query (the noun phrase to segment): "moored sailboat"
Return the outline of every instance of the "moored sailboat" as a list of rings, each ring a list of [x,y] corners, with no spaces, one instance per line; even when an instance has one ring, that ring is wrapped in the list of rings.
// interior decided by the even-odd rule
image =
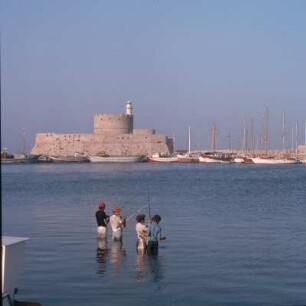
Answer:
[[[195,154],[191,153],[191,140],[190,131],[190,127],[189,125],[188,134],[188,152],[184,153],[181,153],[177,154],[178,162],[185,163],[195,163],[199,162],[199,159],[197,154]]]

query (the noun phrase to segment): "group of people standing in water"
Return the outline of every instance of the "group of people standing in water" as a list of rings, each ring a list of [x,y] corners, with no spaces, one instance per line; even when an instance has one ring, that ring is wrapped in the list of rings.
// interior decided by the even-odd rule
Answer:
[[[165,241],[166,237],[162,235],[162,231],[159,225],[161,218],[159,215],[154,215],[150,220],[148,225],[145,224],[146,218],[144,214],[138,214],[136,217],[136,224],[135,228],[137,237],[136,248],[138,252],[146,253],[152,255],[158,255],[158,247],[160,239]],[[102,202],[98,202],[98,209],[96,212],[97,229],[98,239],[106,239],[107,235],[107,225],[110,224],[112,231],[112,237],[113,241],[122,241],[122,232],[126,225],[126,218],[124,218],[120,215],[121,209],[118,207],[113,208],[113,216],[108,216],[105,211],[106,204]]]

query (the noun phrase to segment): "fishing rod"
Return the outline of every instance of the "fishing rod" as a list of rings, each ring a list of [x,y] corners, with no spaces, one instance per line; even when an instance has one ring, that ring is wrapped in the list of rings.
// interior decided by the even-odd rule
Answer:
[[[130,215],[126,218],[126,222],[128,220],[132,217],[137,213],[141,211],[141,210],[149,205],[149,203],[146,204],[138,209],[138,210]]]
[[[148,208],[149,218],[151,221],[151,206],[150,203],[151,205],[150,197],[150,193],[148,188]]]
[[[115,202],[111,201],[107,204],[111,207],[112,207],[116,205],[116,206],[120,205],[121,209],[122,208],[128,204],[128,203],[132,202],[135,198],[135,196],[132,196],[132,197],[128,199],[122,203],[120,204],[116,204],[120,202],[120,201]]]

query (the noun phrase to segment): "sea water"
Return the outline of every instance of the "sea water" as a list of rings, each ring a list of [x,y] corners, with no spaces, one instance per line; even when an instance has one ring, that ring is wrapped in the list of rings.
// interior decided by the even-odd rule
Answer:
[[[37,301],[46,306],[149,305],[306,305],[306,299],[306,191],[305,187],[306,165],[253,165],[231,164],[210,165],[196,164],[152,164],[146,163],[124,164],[50,164],[2,165],[2,234],[27,237],[24,260],[18,284],[19,291],[16,298],[20,300]],[[135,215],[140,212],[147,215],[161,214],[162,233],[168,238],[160,243],[158,257],[144,256],[136,253]],[[106,202],[106,212],[110,215],[114,206],[122,207],[122,216],[130,217],[124,230],[122,244],[112,242],[110,228],[107,243],[97,241],[95,214],[99,200]]]

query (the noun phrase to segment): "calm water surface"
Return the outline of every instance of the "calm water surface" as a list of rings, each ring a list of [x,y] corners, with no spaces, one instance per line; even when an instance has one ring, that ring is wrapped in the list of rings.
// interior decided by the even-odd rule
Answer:
[[[181,305],[306,305],[306,218],[306,165],[263,166],[259,165],[217,165],[183,164],[154,165],[145,163],[120,165],[88,164],[64,164],[2,165],[2,234],[28,237],[23,265],[18,284],[18,299],[39,301],[44,306],[89,305]],[[158,257],[138,256],[135,249],[135,219],[131,217],[125,230],[122,245],[114,243],[109,238],[106,245],[99,245],[104,251],[97,253],[95,213],[98,202],[102,200],[107,203],[106,211],[110,214],[113,207],[122,206],[122,215],[129,216],[150,201],[151,215],[157,213],[162,216],[161,226],[168,239],[161,242]],[[148,215],[148,206],[141,211]]]

